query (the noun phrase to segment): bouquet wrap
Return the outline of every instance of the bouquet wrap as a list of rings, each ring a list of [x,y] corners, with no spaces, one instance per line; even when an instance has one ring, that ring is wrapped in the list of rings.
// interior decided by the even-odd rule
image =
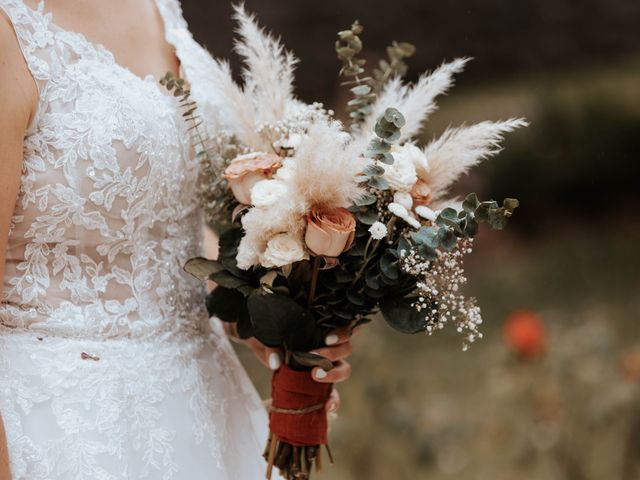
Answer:
[[[325,409],[325,405],[331,393],[332,385],[314,381],[309,371],[296,371],[285,365],[274,373],[272,381],[272,403],[269,416],[271,432],[281,441],[297,447],[327,445],[327,417]]]

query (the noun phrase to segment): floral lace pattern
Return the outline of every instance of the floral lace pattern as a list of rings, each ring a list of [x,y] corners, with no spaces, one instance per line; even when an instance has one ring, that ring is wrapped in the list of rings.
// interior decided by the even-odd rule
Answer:
[[[181,270],[185,260],[201,252],[201,219],[196,188],[199,169],[177,101],[163,92],[153,77],[141,78],[116,63],[111,53],[77,33],[58,28],[42,2],[35,11],[19,0],[0,0],[0,8],[12,23],[39,92],[38,109],[25,137],[22,185],[11,226],[0,315],[0,408],[6,424],[13,473],[16,479],[157,478],[207,478],[259,478],[263,465],[238,460],[234,449],[243,448],[245,458],[257,458],[266,424],[258,398],[219,326],[210,324],[203,308],[203,289]],[[216,128],[214,99],[207,98],[206,79],[211,56],[192,39],[176,0],[157,0],[168,42],[173,45],[210,129]]]

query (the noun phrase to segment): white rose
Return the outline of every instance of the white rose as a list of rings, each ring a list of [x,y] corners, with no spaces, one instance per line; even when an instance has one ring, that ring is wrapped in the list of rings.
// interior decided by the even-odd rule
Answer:
[[[394,147],[391,152],[394,158],[394,163],[391,165],[383,165],[385,172],[383,176],[388,182],[391,188],[396,191],[410,191],[418,179],[417,173],[411,155],[406,153],[406,145],[401,147]]]
[[[282,166],[278,170],[274,178],[284,181],[290,181],[293,177],[295,173],[296,166],[296,162],[291,158],[285,158],[282,162]]]
[[[256,207],[265,207],[273,205],[283,200],[286,196],[288,192],[288,187],[283,181],[277,180],[263,180],[256,183],[251,190],[251,203]]]
[[[302,239],[285,232],[284,234],[279,234],[273,237],[268,241],[266,249],[261,258],[261,264],[265,267],[269,268],[274,267],[282,267],[308,258]]]
[[[387,228],[382,222],[376,221],[369,229],[371,236],[374,240],[380,240],[386,237],[388,233]]]
[[[408,158],[414,166],[419,177],[423,178],[427,176],[430,168],[428,160],[423,150],[419,148],[415,145],[411,143],[407,143],[400,147],[401,152],[400,154]]]
[[[259,263],[259,254],[249,240],[245,236],[242,240],[239,245],[238,250],[236,257],[237,267],[243,270],[246,270]]]

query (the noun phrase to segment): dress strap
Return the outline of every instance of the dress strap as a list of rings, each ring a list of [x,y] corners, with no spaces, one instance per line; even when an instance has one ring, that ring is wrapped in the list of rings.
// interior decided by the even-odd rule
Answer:
[[[44,100],[47,84],[51,76],[51,51],[55,43],[54,33],[51,29],[51,15],[44,13],[44,4],[42,0],[36,10],[31,9],[21,0],[0,0],[0,16],[3,12],[13,27],[21,50],[31,74],[35,81],[39,95],[39,111]]]
[[[164,22],[166,36],[169,37],[173,34],[172,32],[177,29],[187,29],[187,24],[183,17],[182,9],[179,0],[155,0]]]

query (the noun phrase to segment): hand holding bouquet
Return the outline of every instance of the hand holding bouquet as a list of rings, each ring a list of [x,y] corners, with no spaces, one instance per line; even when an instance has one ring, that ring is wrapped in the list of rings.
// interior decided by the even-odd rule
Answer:
[[[462,263],[482,222],[494,229],[502,229],[518,204],[517,200],[481,201],[472,193],[462,201],[446,197],[450,185],[469,168],[498,151],[503,134],[526,124],[520,118],[451,129],[422,149],[413,142],[429,114],[435,110],[434,99],[451,87],[453,74],[460,72],[468,60],[458,59],[420,77],[415,85],[404,84],[401,79],[406,70],[405,58],[414,54],[412,45],[394,43],[388,50],[389,56],[369,77],[365,74],[359,23],[340,33],[336,48],[343,65],[341,73],[353,96],[348,105],[352,123],[348,129],[320,104],[304,104],[293,96],[293,71],[296,60],[275,40],[263,32],[241,6],[236,8],[240,38],[236,48],[245,61],[242,88],[233,81],[227,64],[220,62],[212,73],[229,130],[202,147],[203,189],[209,222],[218,228],[220,236],[219,260],[191,259],[184,268],[196,276],[219,284],[206,300],[210,313],[234,324],[241,338],[254,337],[269,347],[281,349],[286,362],[273,376],[270,422],[271,433],[266,452],[270,473],[275,464],[288,479],[308,479],[313,465],[321,464],[320,447],[327,444],[325,404],[332,386],[314,381],[308,371],[316,366],[331,371],[333,362],[311,351],[323,348],[327,333],[338,328],[355,328],[379,312],[391,327],[403,333],[435,332],[452,323],[462,335],[464,350],[480,336],[481,313],[475,301],[460,294],[465,278]]]

